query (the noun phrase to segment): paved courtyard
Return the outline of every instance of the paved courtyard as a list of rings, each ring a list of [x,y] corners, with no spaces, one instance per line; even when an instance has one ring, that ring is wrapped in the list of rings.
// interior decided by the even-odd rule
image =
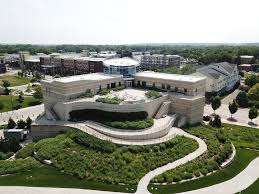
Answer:
[[[20,119],[21,119],[25,120],[29,115],[33,121],[38,115],[43,113],[44,111],[44,105],[42,104],[40,105],[34,106],[21,109],[7,112],[0,113],[0,125],[3,125],[8,123],[8,120],[10,117],[16,121]]]
[[[228,108],[228,104],[222,104],[219,109],[216,110],[216,114],[220,115],[222,122],[226,123],[239,125],[252,127],[259,128],[259,117],[253,120],[253,123],[257,124],[255,125],[251,125],[250,120],[248,117],[249,109],[247,108],[239,108],[237,112],[233,115],[233,118],[237,120],[235,121],[233,121],[229,120],[229,119],[231,115]],[[214,113],[213,108],[212,110],[211,105],[205,105],[204,111],[204,115],[210,115]]]

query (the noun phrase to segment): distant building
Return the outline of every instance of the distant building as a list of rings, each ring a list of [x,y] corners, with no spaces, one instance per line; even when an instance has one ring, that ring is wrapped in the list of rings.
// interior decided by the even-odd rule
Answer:
[[[231,90],[235,85],[237,83],[240,81],[240,78],[238,70],[236,64],[232,64],[225,62],[221,62],[223,63],[217,63],[206,66],[202,68],[197,69],[195,73],[193,75],[203,76],[207,78],[206,81],[206,92],[215,92],[218,94]]]
[[[6,71],[5,57],[4,55],[0,55],[0,73],[5,73]]]
[[[239,71],[248,71],[246,72],[252,71],[252,65],[250,64],[242,64],[238,66]]]
[[[142,55],[133,55],[133,57],[134,59],[139,61],[142,68],[147,68],[154,69],[160,67],[175,67],[179,68],[181,63],[181,57],[178,55],[167,55],[155,54],[151,55],[149,54],[146,54]]]
[[[245,55],[241,55],[243,56],[240,56],[241,62],[241,64],[245,64],[252,63],[254,59],[254,56]]]

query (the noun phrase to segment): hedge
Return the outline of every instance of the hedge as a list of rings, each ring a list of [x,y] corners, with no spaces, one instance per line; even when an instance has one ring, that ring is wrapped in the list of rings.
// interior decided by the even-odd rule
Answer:
[[[120,112],[113,112],[105,111],[94,109],[86,109],[82,110],[74,110],[69,113],[70,117],[70,121],[74,121],[91,120],[100,122],[107,121],[126,121],[143,120],[147,118],[148,117],[148,113],[144,111],[136,112],[130,112],[126,113]]]
[[[148,119],[133,121],[120,121],[106,122],[105,124],[112,127],[122,129],[144,129],[150,127],[154,124],[154,120],[152,118],[148,118]]]

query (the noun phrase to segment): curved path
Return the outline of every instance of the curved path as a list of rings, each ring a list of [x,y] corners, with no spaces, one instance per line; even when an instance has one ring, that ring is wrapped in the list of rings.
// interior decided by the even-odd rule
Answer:
[[[218,194],[222,193],[227,194],[232,194],[237,193],[247,188],[256,181],[259,177],[259,157],[257,157],[257,158],[250,162],[248,166],[241,172],[236,176],[233,178],[227,181],[211,186],[196,190],[185,192],[180,193],[182,194]]]
[[[178,129],[178,134],[193,139],[197,141],[200,147],[193,152],[184,157],[166,165],[158,168],[148,173],[139,181],[137,189],[136,194],[150,194],[150,193],[147,189],[147,187],[150,181],[156,176],[168,170],[174,169],[175,168],[192,160],[198,157],[207,151],[207,146],[205,142],[199,138],[195,136],[191,135],[180,129]]]

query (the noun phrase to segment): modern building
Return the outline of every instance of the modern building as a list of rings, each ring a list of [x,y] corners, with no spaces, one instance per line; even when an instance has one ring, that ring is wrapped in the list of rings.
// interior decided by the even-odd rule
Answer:
[[[176,114],[185,118],[187,122],[191,123],[202,122],[203,111],[205,100],[204,96],[205,92],[205,83],[206,79],[204,77],[185,75],[178,75],[159,73],[148,71],[144,72],[132,73],[129,81],[128,73],[124,77],[124,70],[129,67],[123,64],[127,64],[129,59],[122,59],[117,62],[112,61],[105,65],[109,68],[113,65],[122,64],[119,62],[126,62],[119,66],[119,70],[115,68],[104,73],[96,73],[58,78],[51,80],[43,80],[42,83],[46,118],[54,120],[69,120],[69,113],[74,110],[91,109],[96,109],[115,112],[131,112],[146,111],[150,117],[158,117],[157,114],[161,116],[164,114]],[[108,104],[95,101],[95,97],[89,98],[83,98],[85,92],[90,90],[96,96],[98,96],[98,92],[104,89],[111,89],[123,85],[134,90],[129,93],[126,91],[123,98],[128,98],[128,96],[132,95],[131,100],[126,100],[119,104]],[[149,90],[149,89],[162,91],[164,95],[159,98],[151,100],[136,100],[139,98],[133,94],[139,93],[139,90]],[[138,64],[130,60],[130,68],[137,68]],[[111,74],[111,72],[115,72],[117,74]]]
[[[104,66],[104,73],[108,74],[123,75],[123,77],[130,77],[136,74],[139,70],[139,66],[140,66],[139,62],[130,58],[117,58],[119,59],[114,59],[106,60],[103,62]]]
[[[227,62],[223,62],[221,63],[217,63],[206,66],[202,68],[197,69],[195,73],[193,75],[203,76],[206,77],[206,92],[211,93],[215,93],[220,94],[226,91],[230,91],[240,80],[239,72],[236,64],[231,64]]]
[[[151,55],[149,54],[145,54],[143,55],[133,55],[133,58],[139,61],[142,69],[143,68],[154,69],[160,67],[158,68],[169,67],[180,67],[181,61],[181,57],[178,55],[167,55],[155,54]]]

